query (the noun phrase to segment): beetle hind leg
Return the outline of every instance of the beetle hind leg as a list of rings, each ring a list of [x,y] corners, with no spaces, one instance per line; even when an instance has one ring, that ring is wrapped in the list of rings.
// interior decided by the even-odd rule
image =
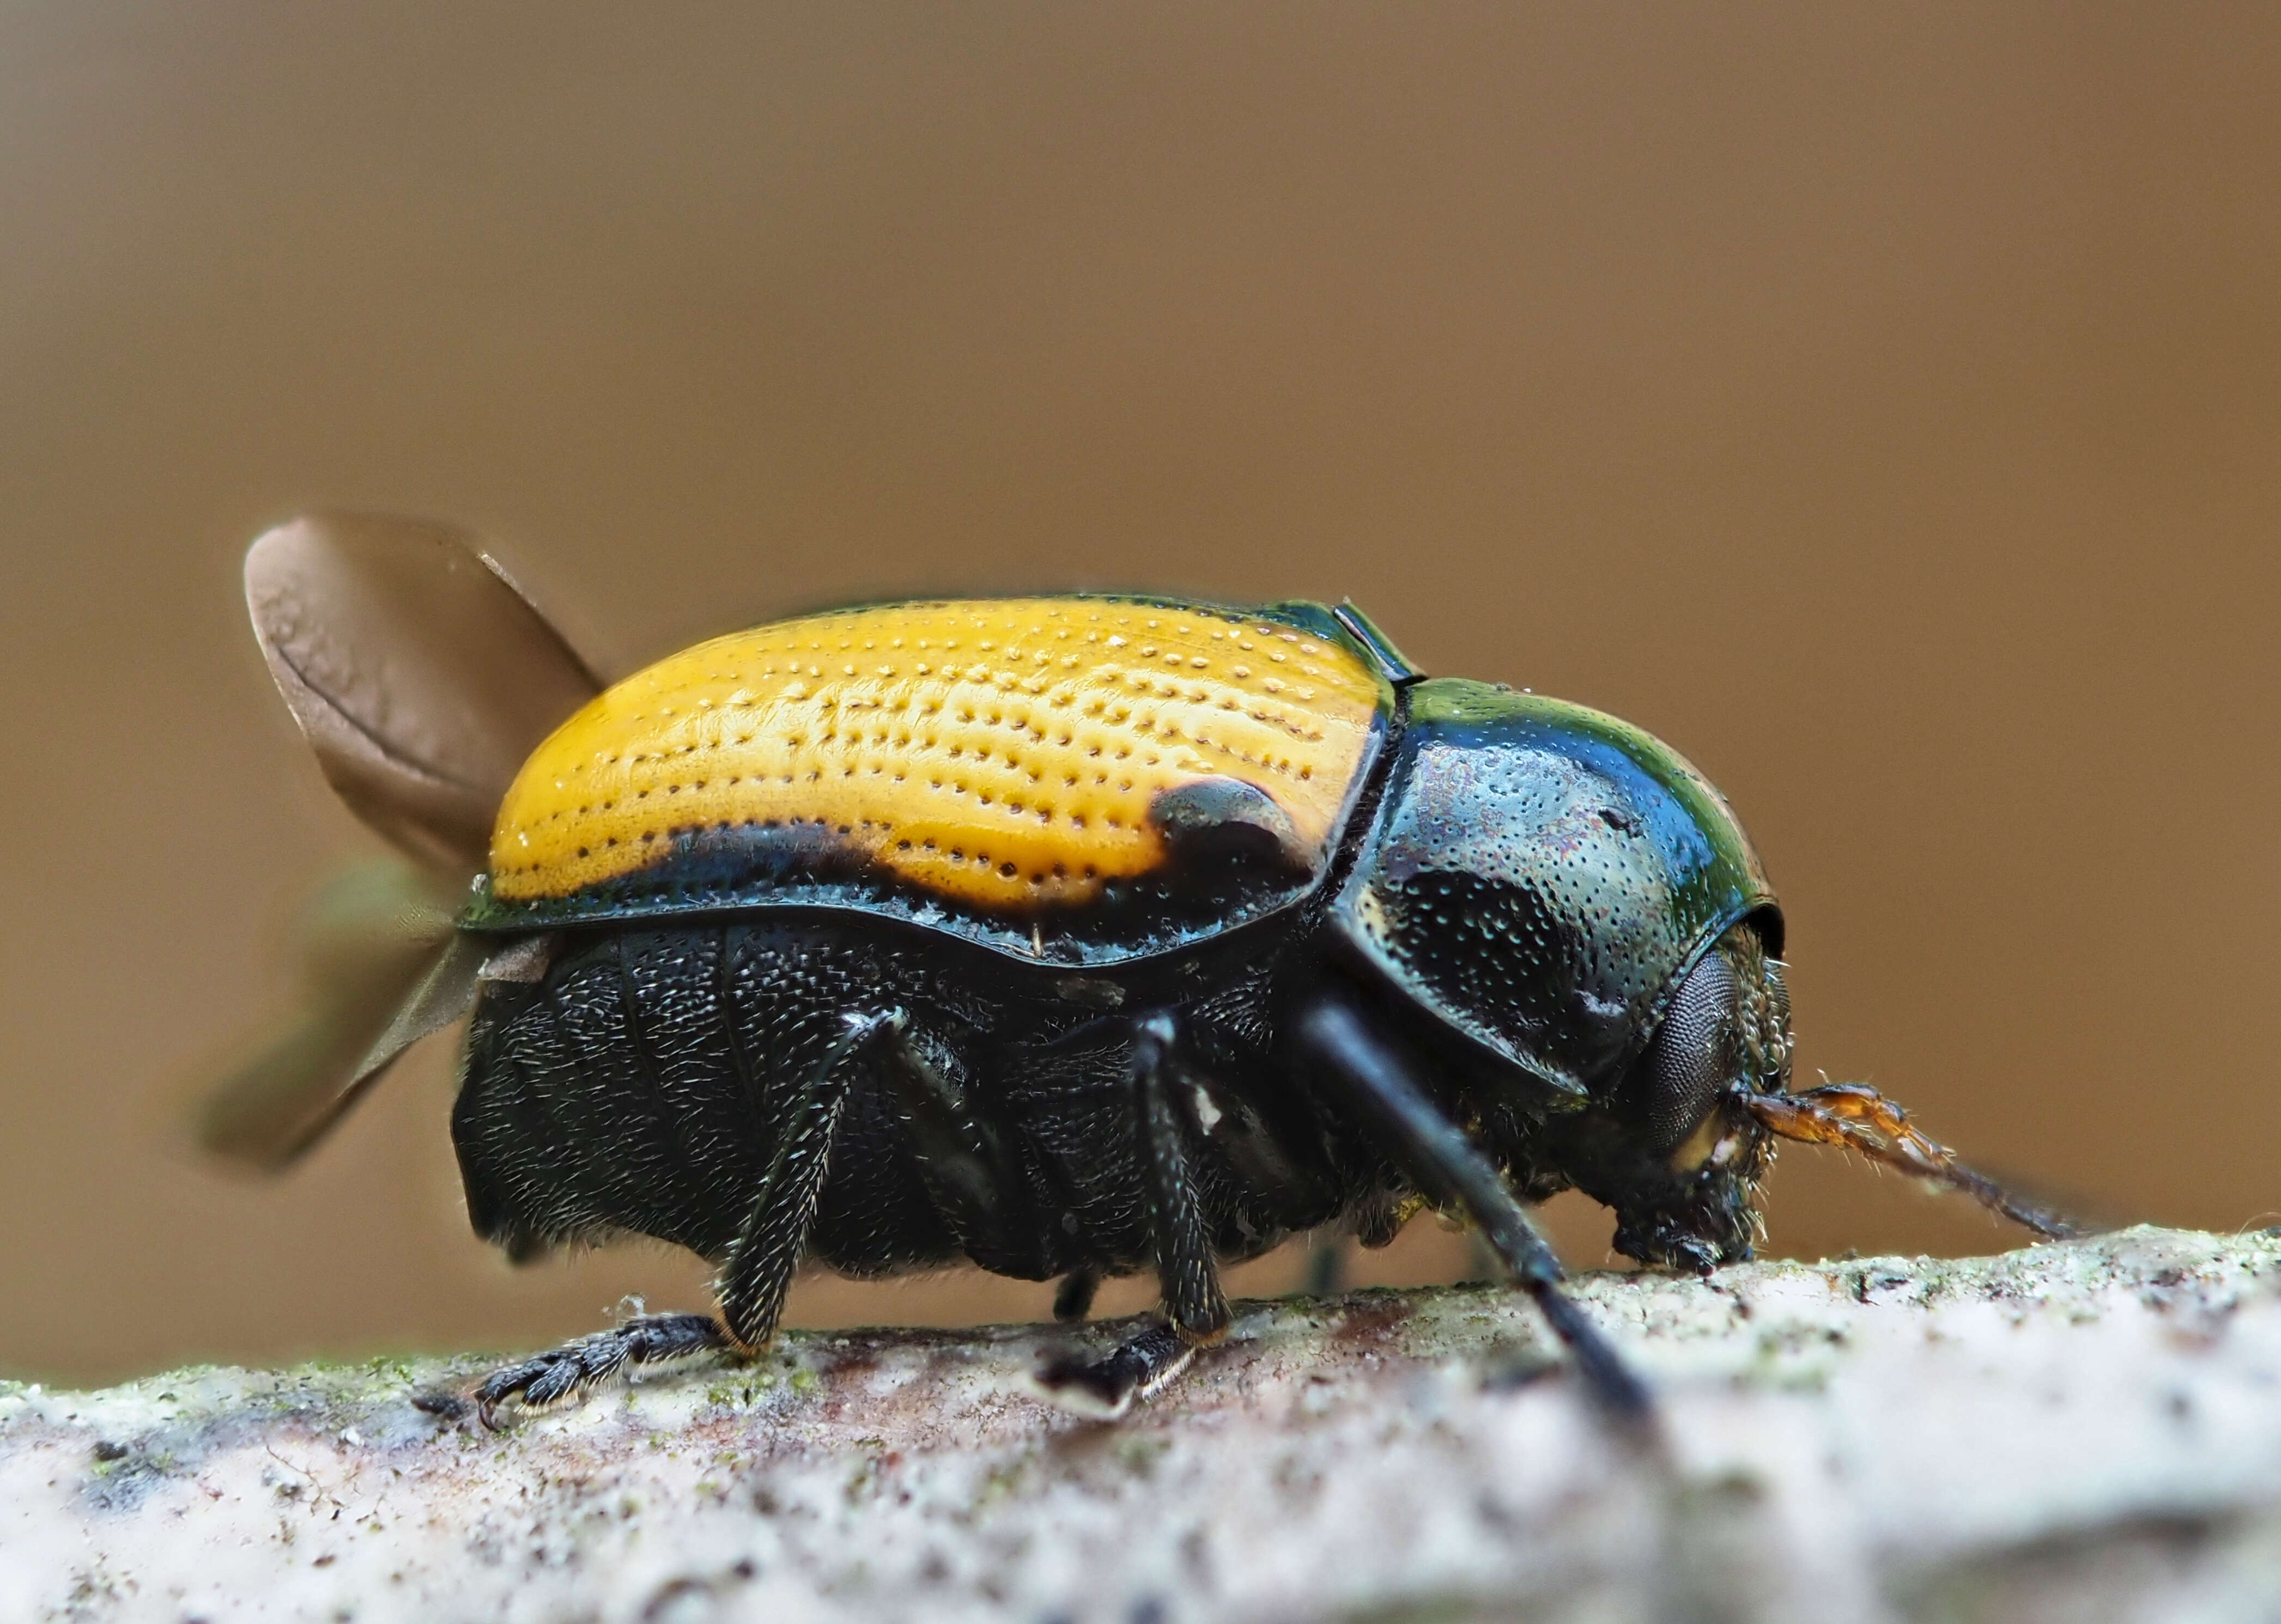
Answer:
[[[858,1067],[869,1063],[881,1046],[901,1037],[909,1020],[901,1009],[841,1015],[841,1030],[816,1062],[782,1130],[770,1166],[731,1255],[719,1288],[725,1332],[741,1353],[756,1353],[773,1338],[794,1274],[804,1256],[825,1184],[839,1121]]]
[[[911,1030],[901,1030],[883,1047],[882,1067],[898,1120],[917,1162],[920,1179],[939,1215],[970,1260],[994,1272],[1037,1279],[1051,1271],[1052,1261],[1039,1241],[1040,1228],[1020,1166],[1005,1136],[974,1103],[955,1056],[927,1053]],[[1077,1293],[1074,1317],[1083,1318],[1093,1289],[1079,1286],[1081,1271],[1066,1278],[1055,1312],[1061,1319],[1063,1298]]]
[[[499,1369],[479,1384],[474,1394],[477,1417],[487,1429],[497,1430],[499,1406],[511,1401],[526,1409],[544,1408],[576,1397],[634,1367],[680,1359],[730,1348],[730,1337],[719,1321],[707,1314],[681,1313],[637,1316],[611,1329],[579,1338],[553,1349]]]
[[[730,1257],[721,1287],[722,1319],[700,1314],[645,1315],[499,1370],[479,1385],[474,1395],[479,1419],[495,1429],[499,1405],[513,1400],[524,1408],[540,1408],[575,1398],[630,1367],[719,1350],[748,1358],[772,1338],[793,1272],[806,1248],[830,1164],[832,1145],[854,1073],[883,1041],[901,1033],[907,1020],[901,1010],[843,1014],[839,1033],[823,1045],[794,1102],[769,1171]]]

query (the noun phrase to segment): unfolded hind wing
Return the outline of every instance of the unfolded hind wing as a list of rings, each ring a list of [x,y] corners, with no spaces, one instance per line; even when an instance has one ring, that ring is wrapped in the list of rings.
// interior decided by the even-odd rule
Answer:
[[[595,675],[467,533],[432,522],[390,516],[321,514],[295,519],[264,534],[249,548],[244,568],[248,609],[272,675],[332,786],[361,819],[409,855],[438,870],[469,877],[484,866],[499,804],[527,757],[555,727],[601,690]]]
[[[600,691],[593,673],[467,533],[432,522],[389,516],[324,514],[297,519],[263,534],[249,549],[244,568],[248,609],[271,673],[331,785],[360,818],[421,866],[380,865],[344,874],[317,898],[300,934],[301,985],[295,1006],[210,1091],[194,1122],[199,1144],[225,1161],[266,1172],[285,1167],[310,1148],[402,1052],[471,1008],[484,954],[498,947],[454,932],[452,916],[484,863],[498,806],[526,757],[555,727]]]

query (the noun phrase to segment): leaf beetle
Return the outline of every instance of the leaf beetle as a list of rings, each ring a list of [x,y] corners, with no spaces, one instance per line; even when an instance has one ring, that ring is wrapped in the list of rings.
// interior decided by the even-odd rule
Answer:
[[[607,687],[466,535],[414,520],[332,515],[298,520],[261,536],[246,555],[247,601],[269,669],[335,789],[456,900],[417,908],[388,893],[348,913],[390,928],[341,931],[312,987],[312,1020],[217,1091],[201,1126],[217,1154],[267,1168],[292,1161],[413,1041],[470,1016],[452,1128],[474,1228],[516,1257],[626,1233],[667,1240],[717,1264],[719,1315],[647,1315],[492,1373],[475,1392],[481,1416],[567,1399],[633,1364],[765,1347],[803,1261],[867,1276],[953,1262],[1060,1285],[1056,1316],[1081,1319],[1101,1277],[1153,1271],[1163,1316],[1104,1358],[1063,1360],[1039,1379],[1063,1404],[1116,1415],[1228,1331],[1221,1266],[1335,1226],[1380,1245],[1427,1206],[1472,1224],[1565,1343],[1604,1410],[1640,1420],[1645,1390],[1561,1283],[1527,1206],[1573,1187],[1614,1210],[1617,1249],[1646,1264],[1703,1271],[1750,1256],[1754,1194],[1779,1138],[1836,1144],[1957,1188],[2046,1235],[2068,1226],[1970,1171],[1866,1087],[1792,1089],[1782,914],[1757,855],[1719,792],[1665,744],[1598,711],[1494,684],[1425,677],[1352,605],[1239,608],[1157,596],[1063,596],[881,604],[796,617],[707,641]]]

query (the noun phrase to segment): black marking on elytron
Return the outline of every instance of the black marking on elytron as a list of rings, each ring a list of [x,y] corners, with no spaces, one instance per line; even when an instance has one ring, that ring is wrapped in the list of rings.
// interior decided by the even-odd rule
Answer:
[[[1025,962],[1066,968],[1097,968],[1181,950],[1201,940],[1291,911],[1320,888],[1320,875],[1294,877],[1287,866],[1231,862],[1187,864],[1133,878],[1107,881],[1099,895],[1076,906],[995,911],[945,896],[884,872],[840,840],[831,825],[747,824],[683,832],[674,837],[665,856],[649,868],[561,898],[501,904],[479,880],[476,899],[459,922],[464,931],[504,933],[789,909],[850,913],[952,936]]]
[[[1292,861],[1296,840],[1287,814],[1264,793],[1236,779],[1214,777],[1160,794],[1171,863],[1140,877],[1104,880],[1101,893],[1082,902],[996,909],[944,895],[893,874],[850,840],[855,830],[826,820],[759,821],[682,831],[671,836],[649,866],[558,898],[505,902],[492,896],[485,876],[459,923],[463,930],[488,933],[522,932],[785,909],[848,912],[940,932],[1029,963],[1067,968],[1098,968],[1176,952],[1228,932],[1289,914],[1321,891],[1386,762],[1400,707],[1388,703],[1377,715],[1326,848],[1311,866]]]
[[[1255,785],[1228,776],[1199,779],[1156,793],[1148,815],[1176,861],[1201,866],[1217,862],[1233,862],[1304,875],[1315,855],[1305,847],[1288,815],[1279,803]]]

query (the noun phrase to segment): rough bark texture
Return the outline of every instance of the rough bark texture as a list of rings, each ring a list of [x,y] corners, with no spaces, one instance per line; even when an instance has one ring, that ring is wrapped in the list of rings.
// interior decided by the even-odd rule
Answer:
[[[2139,1230],[1985,1259],[1772,1264],[1727,1270],[1710,1281],[1604,1275],[1577,1292],[1654,1381],[1663,1401],[1669,1462],[1626,1455],[1585,1411],[1524,1300],[1485,1287],[1238,1305],[1234,1338],[1152,1405],[1117,1426],[1084,1423],[1029,1398],[1024,1374],[1066,1334],[1048,1329],[792,1334],[758,1367],[664,1373],[496,1437],[415,1409],[411,1396],[468,1380],[475,1359],[269,1372],[196,1369],[93,1394],[7,1386],[0,1401],[0,1619],[806,1620],[861,1617],[1102,1620],[2233,1620],[2281,1614],[2281,1237]]]

